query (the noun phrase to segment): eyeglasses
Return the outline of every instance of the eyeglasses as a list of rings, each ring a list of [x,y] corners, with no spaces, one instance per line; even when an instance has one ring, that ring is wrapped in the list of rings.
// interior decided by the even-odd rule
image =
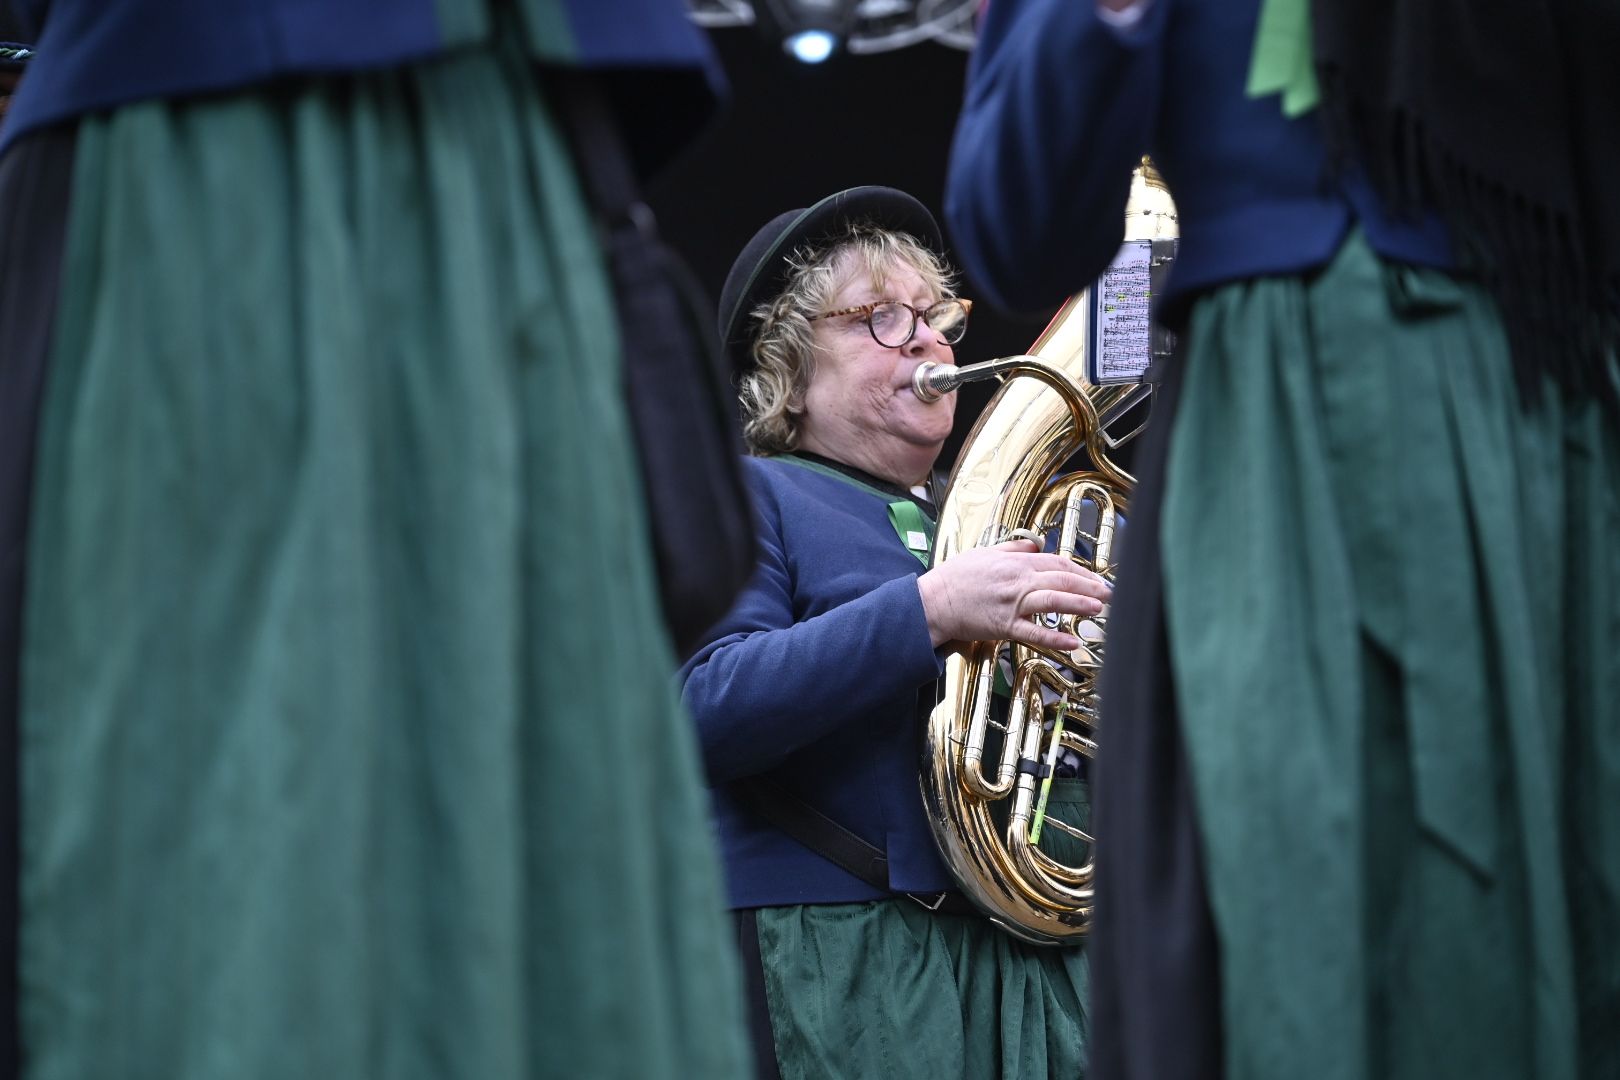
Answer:
[[[851,314],[862,314],[873,339],[884,347],[897,348],[906,345],[914,335],[919,317],[947,344],[955,345],[964,336],[973,301],[959,298],[937,301],[925,309],[919,309],[900,301],[889,300],[859,305],[811,316],[809,321]]]

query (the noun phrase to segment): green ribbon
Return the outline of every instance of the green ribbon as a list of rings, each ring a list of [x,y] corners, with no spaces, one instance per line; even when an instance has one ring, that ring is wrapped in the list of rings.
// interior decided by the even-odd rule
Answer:
[[[914,555],[925,568],[929,566],[936,528],[915,502],[905,498],[895,499],[892,495],[835,469],[789,454],[777,455],[777,460],[787,462],[836,479],[883,500],[887,504],[890,522],[902,544]]]
[[[934,536],[934,527],[916,504],[907,498],[889,502],[888,507],[890,521],[901,541],[926,568],[929,564]]]
[[[1319,101],[1320,93],[1313,62],[1312,27],[1309,0],[1262,0],[1246,90],[1247,97],[1257,98],[1276,93],[1282,94],[1281,106],[1284,116],[1293,119],[1315,108]]]

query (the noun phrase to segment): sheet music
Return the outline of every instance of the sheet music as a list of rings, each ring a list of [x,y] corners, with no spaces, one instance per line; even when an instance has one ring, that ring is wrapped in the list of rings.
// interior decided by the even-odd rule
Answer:
[[[1096,284],[1096,369],[1093,379],[1099,383],[1138,382],[1152,360],[1151,275],[1153,261],[1152,240],[1127,241]]]

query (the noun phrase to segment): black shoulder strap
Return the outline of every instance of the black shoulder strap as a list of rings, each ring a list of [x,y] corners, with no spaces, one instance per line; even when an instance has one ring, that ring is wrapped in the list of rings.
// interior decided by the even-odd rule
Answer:
[[[646,495],[663,612],[679,656],[689,656],[707,630],[723,616],[754,570],[756,559],[754,520],[744,474],[735,396],[706,312],[713,311],[687,265],[658,238],[654,214],[643,202],[605,92],[591,73],[552,71],[560,114],[570,134],[584,186],[594,208],[615,294],[623,352],[624,393]]]
[[[602,221],[612,227],[630,219],[639,200],[638,187],[620,138],[616,121],[599,85],[590,75],[571,73],[552,73],[552,79],[561,89],[556,95],[559,114],[573,144],[586,195]]]
[[[878,889],[890,891],[886,854],[779,785],[754,776],[731,784],[731,791],[745,809],[771,824],[811,850],[833,862],[851,874]]]

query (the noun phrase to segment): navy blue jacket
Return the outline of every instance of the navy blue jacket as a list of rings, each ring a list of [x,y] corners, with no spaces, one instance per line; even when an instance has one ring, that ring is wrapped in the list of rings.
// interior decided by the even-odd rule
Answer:
[[[932,646],[916,582],[924,567],[899,539],[889,519],[887,500],[833,477],[776,459],[748,459],[747,472],[757,509],[761,554],[758,571],[734,607],[711,633],[711,640],[683,668],[685,701],[694,715],[713,794],[732,907],[869,900],[886,895],[737,808],[725,786],[738,778],[764,774],[887,853],[893,889],[928,894],[955,887],[936,852],[920,798],[920,688],[932,686],[943,665]]]
[[[291,75],[349,72],[404,64],[490,37],[489,0],[149,0],[1,0],[33,27],[37,50],[0,133],[0,151],[22,133],[53,122],[141,100],[231,90]],[[723,83],[705,35],[688,20],[681,0],[521,0],[538,60],[611,74],[610,91],[628,106],[620,111],[639,163],[649,169],[686,142],[712,113]]]
[[[1437,219],[1403,223],[1386,215],[1363,182],[1330,182],[1314,114],[1293,121],[1283,118],[1277,95],[1253,100],[1244,95],[1259,0],[1152,0],[1143,18],[1129,30],[1112,27],[1096,14],[1096,0],[991,0],[980,34],[950,161],[945,215],[956,252],[978,287],[1003,307],[1028,310],[1054,303],[1093,280],[1115,254],[1123,238],[1123,215],[1131,170],[1143,154],[1151,154],[1176,198],[1182,243],[1165,295],[1172,300],[1235,279],[1305,270],[1328,262],[1353,224],[1361,224],[1373,249],[1394,260],[1441,267],[1452,265],[1446,233]]]

